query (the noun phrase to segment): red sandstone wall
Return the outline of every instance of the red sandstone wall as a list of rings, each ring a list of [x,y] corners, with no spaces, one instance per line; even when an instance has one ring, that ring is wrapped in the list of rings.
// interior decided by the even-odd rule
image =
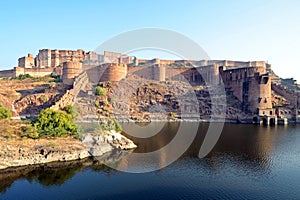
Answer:
[[[113,64],[109,64],[100,78],[100,81],[108,81],[117,82],[126,77],[127,73],[127,65],[122,64],[118,64],[112,63]]]
[[[271,85],[271,80],[269,76],[257,76],[252,78],[249,87],[249,96],[248,94],[249,101],[249,108],[252,112],[256,112],[256,110],[257,108],[261,110],[271,109],[272,107]],[[272,113],[267,113],[270,114]]]
[[[220,73],[222,77],[227,91],[232,91],[234,96],[236,96],[243,104],[245,109],[248,109],[254,113],[257,113],[257,108],[262,109],[272,109],[271,94],[271,78],[267,75],[260,75],[262,72],[263,74],[267,71],[262,67],[248,67],[246,68],[233,69],[227,70],[223,70],[221,67]]]
[[[53,73],[53,68],[21,68],[23,69],[18,68],[16,69],[15,67],[16,71],[16,76],[19,76],[21,74],[28,74],[35,77],[39,77],[49,75],[52,73]]]
[[[75,77],[80,74],[80,73],[82,70],[82,63],[77,61],[73,61],[71,62],[65,62],[63,63],[62,76],[63,83],[67,85],[72,85]]]
[[[75,102],[75,100],[81,89],[85,87],[89,80],[86,72],[82,72],[77,76],[76,76],[74,80],[72,89],[68,90],[67,91],[62,97],[59,101],[57,101],[52,107],[51,105],[51,109],[58,110],[63,108],[67,105],[73,105]]]

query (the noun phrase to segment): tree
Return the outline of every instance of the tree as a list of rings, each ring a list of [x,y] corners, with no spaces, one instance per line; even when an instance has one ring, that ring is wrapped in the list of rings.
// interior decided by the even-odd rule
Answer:
[[[1,105],[0,106],[0,119],[5,119],[13,117],[12,116],[12,115],[11,111],[7,108],[6,108]]]
[[[71,135],[78,135],[77,127],[75,123],[74,124],[73,116],[64,111],[59,110],[57,111],[48,108],[41,111],[33,125],[37,128],[40,137],[41,136],[46,136],[55,137]]]

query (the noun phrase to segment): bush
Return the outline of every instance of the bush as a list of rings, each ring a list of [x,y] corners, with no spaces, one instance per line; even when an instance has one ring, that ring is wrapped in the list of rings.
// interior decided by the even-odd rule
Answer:
[[[74,119],[75,118],[79,116],[77,115],[79,115],[77,111],[73,106],[68,104],[68,106],[67,104],[63,110],[67,113],[72,115]]]
[[[176,113],[172,112],[170,112],[169,115],[171,119],[177,118],[176,117]]]
[[[20,80],[24,80],[30,78],[34,78],[29,74],[20,74],[16,79]]]
[[[25,134],[26,137],[30,138],[35,139],[39,138],[39,135],[38,130],[36,126],[28,125],[30,126],[26,127]]]
[[[112,88],[112,83],[111,82],[107,82],[106,87],[108,88]]]
[[[100,86],[97,86],[96,89],[95,94],[98,96],[105,96],[106,94],[106,89]]]
[[[45,103],[49,101],[49,98],[46,96],[42,96],[41,99],[42,102]]]
[[[108,101],[106,100],[104,100],[101,102],[103,106],[107,106],[108,105]]]
[[[50,77],[54,79],[50,82],[55,82],[56,83],[61,82],[61,76],[53,73],[52,74],[51,72]]]
[[[11,111],[7,108],[6,108],[1,105],[0,106],[0,120],[3,119],[7,119],[12,117],[12,115]]]
[[[110,119],[106,122],[100,122],[100,130],[107,131],[114,130],[120,132],[122,131],[122,128],[118,121],[117,121],[114,119]]]
[[[100,106],[100,105],[99,101],[95,101],[95,105],[98,109]]]
[[[39,135],[40,136],[45,137],[49,136],[50,137],[57,137],[71,135],[78,135],[76,124],[74,123],[73,116],[64,111],[58,110],[60,111],[55,111],[51,109],[48,108],[41,111],[33,125],[33,126],[37,128]]]

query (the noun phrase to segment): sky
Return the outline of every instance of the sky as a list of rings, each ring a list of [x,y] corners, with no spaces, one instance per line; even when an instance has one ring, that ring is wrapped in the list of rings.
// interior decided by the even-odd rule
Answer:
[[[37,54],[39,49],[47,48],[54,49],[83,49],[88,51],[96,49],[100,44],[114,36],[127,31],[149,27],[166,29],[178,32],[197,42],[207,53],[213,59],[249,61],[254,60],[263,60],[271,64],[274,71],[283,78],[294,78],[300,81],[300,65],[298,61],[300,50],[300,1],[296,0],[263,0],[227,0],[150,0],[139,1],[135,0],[86,1],[66,0],[45,0],[37,1],[32,0],[20,1],[13,0],[9,1],[0,1],[0,25],[1,29],[0,46],[0,69],[8,69],[17,65],[17,59],[30,53]]]

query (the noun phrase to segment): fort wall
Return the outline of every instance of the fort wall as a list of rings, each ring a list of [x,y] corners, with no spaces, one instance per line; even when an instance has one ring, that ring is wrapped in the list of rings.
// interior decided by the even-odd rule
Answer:
[[[0,78],[6,78],[15,77],[15,70],[13,69],[9,69],[11,70],[4,70],[0,71]]]
[[[122,64],[112,63],[105,66],[106,68],[104,72],[100,78],[100,81],[108,81],[117,82],[126,77],[127,73],[127,66],[126,64]]]
[[[62,80],[64,84],[68,85],[72,85],[74,81],[74,79],[82,70],[82,63],[77,61],[73,61],[71,62],[65,62],[63,63],[62,76]]]
[[[22,57],[18,59],[18,66],[21,67],[26,68],[30,68],[34,67],[34,64],[35,62],[32,54],[28,54],[28,56]]]
[[[289,102],[290,102],[291,106],[294,107],[300,108],[300,94],[285,87],[277,84],[272,84],[271,86],[272,90],[276,92],[278,94],[282,96]]]
[[[14,70],[14,76],[12,77],[16,77],[20,75],[28,74],[34,77],[40,77],[50,75],[50,74],[55,72],[54,68],[29,68],[15,67]]]
[[[56,110],[62,109],[68,105],[74,105],[77,96],[82,88],[84,88],[89,81],[87,73],[84,71],[75,77],[72,85],[72,89],[66,91],[66,92],[54,105],[50,107],[51,109]]]
[[[228,69],[225,67],[220,67],[220,73],[223,79],[226,91],[231,93],[239,99],[243,104],[243,111],[250,111],[253,113],[258,114],[259,110],[267,110],[272,109],[271,92],[271,80],[268,74],[265,74],[267,70],[263,67],[249,67],[234,69]]]
[[[255,112],[261,115],[269,115],[271,116],[275,114],[272,108],[272,103],[271,84],[271,80],[269,76],[267,75],[262,75],[256,74],[256,76],[252,77],[249,81],[249,90],[247,94],[244,94],[244,101],[247,97],[248,98],[249,106],[249,110],[255,113]],[[243,86],[244,86],[244,88],[247,83],[246,81]]]

